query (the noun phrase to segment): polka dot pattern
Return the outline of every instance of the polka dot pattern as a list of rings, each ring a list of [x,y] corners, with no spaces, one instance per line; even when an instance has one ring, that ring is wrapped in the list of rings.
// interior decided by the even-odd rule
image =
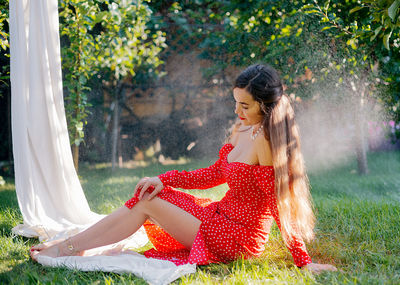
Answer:
[[[172,170],[158,176],[163,183],[165,187],[157,196],[183,209],[202,221],[191,250],[188,250],[157,225],[147,221],[144,226],[148,236],[155,248],[144,252],[145,256],[171,261],[178,265],[189,263],[201,265],[222,262],[226,263],[242,257],[247,258],[260,256],[265,249],[264,245],[267,240],[274,219],[280,229],[280,223],[274,186],[274,170],[272,166],[251,165],[238,162],[228,163],[227,158],[230,151],[234,148],[232,144],[226,144],[220,149],[218,162],[208,167],[189,172]],[[216,186],[226,182],[230,188],[221,201],[214,202],[209,199],[200,198],[174,189],[175,188],[192,189],[204,189]],[[303,241],[299,236],[293,236],[287,247],[291,252],[297,266],[301,267],[312,262]],[[137,194],[124,204],[131,209],[138,201]]]

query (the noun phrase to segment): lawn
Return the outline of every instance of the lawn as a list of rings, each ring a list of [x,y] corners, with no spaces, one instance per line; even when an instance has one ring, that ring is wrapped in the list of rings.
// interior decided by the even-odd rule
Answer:
[[[198,267],[197,273],[179,279],[174,283],[181,284],[339,284],[400,284],[400,152],[370,153],[369,158],[370,175],[361,177],[356,174],[356,161],[352,160],[345,164],[331,169],[320,169],[309,174],[317,218],[316,239],[307,245],[314,262],[331,263],[338,267],[339,272],[327,273],[316,276],[298,269],[294,265],[291,255],[284,245],[276,225],[272,229],[271,235],[265,251],[261,258],[246,261],[240,260],[230,264],[202,266]],[[7,179],[7,184],[0,187],[0,284],[126,284],[130,283],[145,284],[144,280],[128,274],[122,275],[107,273],[86,273],[61,269],[45,268],[31,261],[28,254],[29,247],[38,241],[12,235],[11,228],[22,221],[19,211],[13,181]],[[193,169],[206,166],[210,161],[192,161],[183,165],[172,165],[166,166],[155,164],[134,169],[120,169],[113,176],[109,168],[103,165],[82,165],[80,173],[81,181],[91,208],[98,213],[108,213],[117,208],[130,197],[136,182],[143,176],[152,176],[170,169]],[[196,195],[220,199],[227,189],[224,185],[210,190],[189,191]]]

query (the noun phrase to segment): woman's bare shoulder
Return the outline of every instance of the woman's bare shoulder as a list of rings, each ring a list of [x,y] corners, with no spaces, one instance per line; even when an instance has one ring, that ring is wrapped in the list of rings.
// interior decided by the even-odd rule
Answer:
[[[231,136],[230,137],[228,142],[233,145],[235,146],[237,143],[239,137],[239,133],[237,132],[232,132]]]
[[[266,138],[265,135],[259,135],[255,140],[255,146],[257,154],[259,164],[262,165],[273,165],[272,154],[270,143]]]

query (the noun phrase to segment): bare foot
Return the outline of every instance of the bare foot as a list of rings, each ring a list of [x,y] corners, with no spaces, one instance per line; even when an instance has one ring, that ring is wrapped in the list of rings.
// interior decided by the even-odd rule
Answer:
[[[30,253],[31,258],[35,261],[37,261],[37,256],[42,255],[47,256],[55,258],[55,257],[68,256],[79,256],[83,255],[83,251],[78,251],[72,248],[72,249],[68,247],[70,243],[70,242],[67,243],[68,240],[56,240],[54,241],[48,242],[36,245],[31,248]]]

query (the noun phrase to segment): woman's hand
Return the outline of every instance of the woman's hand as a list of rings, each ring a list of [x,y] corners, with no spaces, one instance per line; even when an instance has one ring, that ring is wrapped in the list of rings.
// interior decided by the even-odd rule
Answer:
[[[308,270],[313,273],[316,274],[322,273],[324,271],[337,271],[337,269],[335,266],[328,264],[322,264],[314,263],[310,263],[310,264],[303,266],[302,269],[304,269]]]
[[[140,180],[137,184],[134,191],[134,196],[139,189],[140,192],[138,198],[140,200],[141,200],[144,194],[149,188],[151,186],[155,187],[154,188],[154,189],[150,194],[147,199],[150,200],[154,197],[159,193],[160,193],[164,186],[161,181],[157,176],[153,177],[145,177]]]

